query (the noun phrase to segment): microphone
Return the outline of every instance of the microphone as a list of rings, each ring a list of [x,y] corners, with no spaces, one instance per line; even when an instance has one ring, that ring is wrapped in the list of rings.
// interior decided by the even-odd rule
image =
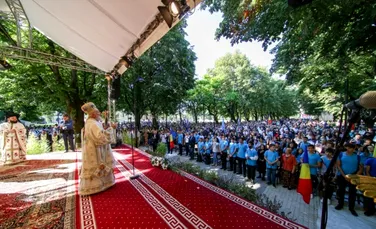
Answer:
[[[369,109],[376,109],[376,91],[369,91],[361,95],[359,99],[357,100],[359,105],[364,108]]]
[[[359,99],[352,101],[344,105],[346,108],[351,109],[357,109],[361,108],[370,109],[376,109],[376,91],[369,91],[361,95]]]

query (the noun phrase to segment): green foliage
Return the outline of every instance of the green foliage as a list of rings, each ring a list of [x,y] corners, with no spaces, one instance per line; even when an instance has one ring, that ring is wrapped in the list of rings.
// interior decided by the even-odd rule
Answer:
[[[187,94],[188,90],[194,87],[195,64],[196,56],[189,43],[185,38],[184,28],[187,22],[183,21],[170,31],[158,42],[153,46],[136,61],[130,69],[125,72],[122,78],[122,95],[117,104],[121,110],[130,111],[136,115],[136,125],[139,125],[141,115],[148,111],[155,117],[165,114],[174,114]]]
[[[134,136],[132,137],[131,137],[129,132],[125,131],[124,130],[122,134],[123,138],[123,142],[129,145],[131,145],[135,146],[136,144],[136,140]],[[132,141],[133,139],[133,143]]]
[[[42,136],[41,140],[37,140],[39,139],[32,133],[31,133],[27,141],[27,147],[26,145],[27,150],[27,154],[38,154],[47,153],[51,151],[46,138]]]
[[[234,122],[241,118],[258,120],[270,114],[274,118],[287,117],[295,115],[298,111],[296,91],[292,87],[288,87],[283,80],[273,79],[269,73],[263,68],[253,66],[245,55],[237,51],[232,54],[227,54],[223,57],[217,60],[214,68],[209,70],[202,80],[197,81],[195,88],[191,90],[187,102],[191,107],[190,111],[196,116],[199,110],[199,104],[201,103],[204,111],[207,110],[210,115],[212,115],[215,121],[219,121],[219,116],[228,117]]]
[[[337,115],[341,108],[341,104],[345,101],[345,91],[346,78],[351,86],[348,92],[350,98],[356,98],[364,92],[375,88],[376,64],[376,29],[375,25],[376,7],[376,2],[367,0],[354,1],[350,0],[337,0],[333,1],[321,0],[316,0],[309,4],[297,9],[287,6],[287,0],[208,0],[203,3],[203,7],[208,9],[212,12],[223,12],[223,20],[220,24],[216,34],[217,39],[224,37],[230,39],[232,43],[255,41],[262,41],[265,50],[272,44],[276,44],[272,51],[276,55],[273,62],[272,71],[285,75],[289,83],[299,86],[301,104],[307,113],[316,114],[323,109]]]
[[[58,139],[56,135],[54,138],[53,136],[53,140],[52,149],[55,153],[57,151],[61,151],[65,150],[65,148],[64,143],[62,138],[60,138],[58,142],[57,138]]]
[[[104,77],[95,74],[63,68],[44,64],[33,63],[11,59],[8,60],[13,67],[9,70],[0,73],[0,79],[0,110],[7,110],[11,108],[15,111],[21,113],[21,118],[30,121],[36,121],[43,114],[49,114],[58,111],[70,114],[75,124],[75,132],[79,133],[84,124],[84,115],[80,108],[85,102],[89,101],[93,102],[102,110],[105,108],[107,91],[106,81]],[[33,29],[33,49],[46,53],[54,55],[73,59],[77,58],[53,42],[37,31]],[[6,20],[1,20],[0,22],[10,35],[10,37],[16,38],[16,27],[14,21]],[[13,42],[0,32],[0,45],[4,46],[13,44]],[[79,144],[81,139],[77,139]]]
[[[159,142],[161,143],[158,143],[156,151],[154,154],[156,155],[154,156],[164,157],[167,151],[167,147],[165,143]]]

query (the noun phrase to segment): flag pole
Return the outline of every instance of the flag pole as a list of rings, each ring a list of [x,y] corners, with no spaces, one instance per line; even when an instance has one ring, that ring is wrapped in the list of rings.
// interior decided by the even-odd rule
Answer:
[[[328,206],[327,202],[329,194],[330,188],[329,189],[329,184],[331,180],[335,175],[332,170],[333,170],[335,164],[340,153],[339,146],[345,145],[344,144],[351,129],[352,125],[358,122],[360,118],[360,110],[358,109],[354,109],[348,119],[348,123],[345,130],[344,131],[340,141],[335,141],[337,142],[335,152],[331,161],[326,171],[323,176],[324,184],[324,193],[322,210],[321,219],[321,229],[326,229],[327,222],[328,216]],[[342,127],[342,119],[344,112],[345,108],[343,108],[341,116],[341,122],[340,127]],[[340,133],[339,131],[337,138],[341,137],[340,136]]]

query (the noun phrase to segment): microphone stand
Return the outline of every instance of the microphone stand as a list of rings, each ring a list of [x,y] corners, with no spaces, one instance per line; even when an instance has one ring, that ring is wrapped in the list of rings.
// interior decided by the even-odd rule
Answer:
[[[330,183],[332,179],[335,175],[333,172],[333,169],[337,161],[337,159],[340,153],[340,151],[339,147],[344,145],[345,142],[353,124],[357,123],[360,119],[360,109],[353,109],[351,114],[348,120],[348,123],[339,142],[337,141],[335,152],[331,161],[326,171],[323,176],[324,184],[324,193],[322,210],[321,221],[321,229],[326,229],[328,214],[328,206],[327,202],[330,191]],[[341,120],[340,129],[341,131],[342,121],[342,117]],[[343,116],[344,109],[343,108],[342,115]],[[340,131],[338,134],[338,138],[340,136],[339,135]]]

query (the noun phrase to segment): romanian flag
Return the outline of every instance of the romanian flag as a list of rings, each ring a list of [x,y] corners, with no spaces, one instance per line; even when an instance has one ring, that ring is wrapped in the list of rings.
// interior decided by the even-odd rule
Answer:
[[[312,185],[310,173],[309,161],[308,157],[308,153],[306,150],[303,154],[303,162],[302,162],[300,174],[298,188],[297,187],[297,192],[301,194],[303,198],[304,202],[306,202],[308,205],[310,202],[310,197],[312,193]]]
[[[169,138],[170,149],[173,149],[174,147],[174,139],[172,133],[171,135],[170,133]]]
[[[268,125],[271,125],[272,123],[271,117],[269,113],[268,120]]]

